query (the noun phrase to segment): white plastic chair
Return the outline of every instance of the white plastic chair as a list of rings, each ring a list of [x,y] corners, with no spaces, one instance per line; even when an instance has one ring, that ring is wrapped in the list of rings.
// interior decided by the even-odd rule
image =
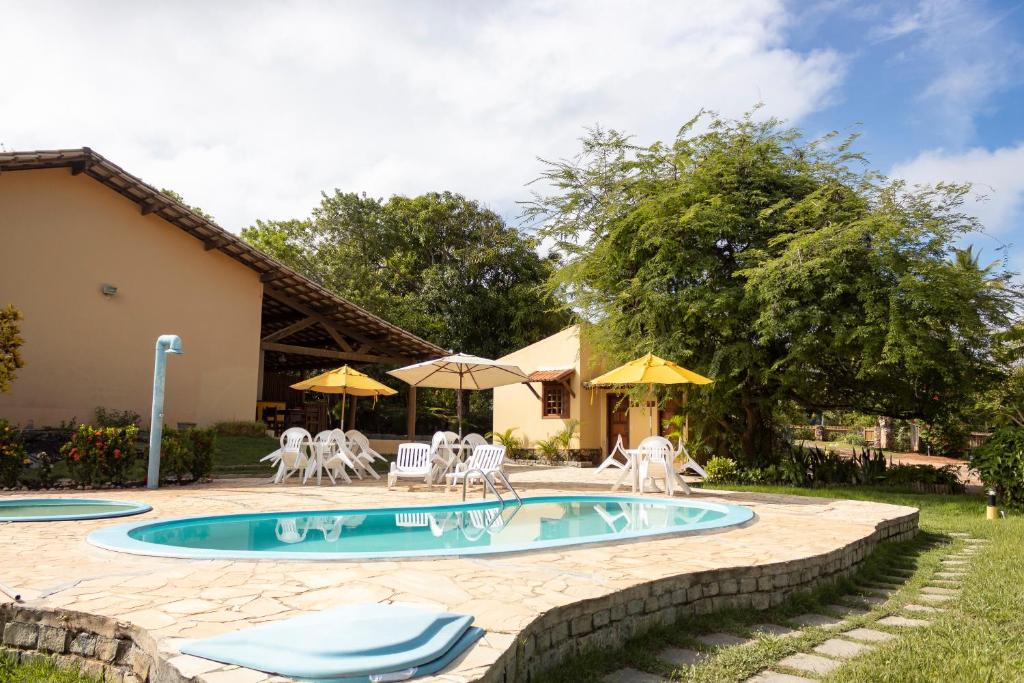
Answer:
[[[352,429],[345,432],[345,436],[358,447],[360,455],[365,454],[371,460],[378,460],[382,462],[387,462],[386,458],[372,448],[367,437],[357,430]]]
[[[471,470],[481,470],[484,476],[494,484],[496,479],[495,473],[502,470],[506,453],[505,447],[500,445],[483,445],[475,448],[472,453],[465,461],[457,465],[455,471],[446,475],[446,480],[448,489],[469,475],[467,483],[480,479],[481,475],[478,471],[469,474]]]
[[[615,445],[605,460],[596,468],[595,472],[600,472],[610,466],[620,469],[627,469],[630,456],[626,451],[621,434],[618,434]],[[617,459],[615,455],[621,455],[624,461]]]
[[[307,520],[303,518],[288,517],[277,520],[275,531],[276,538],[281,542],[291,544],[301,542],[305,540],[308,531],[307,524]]]
[[[352,467],[347,453],[347,449],[343,442],[339,443],[333,430],[326,430],[317,434],[313,441],[313,448],[314,456],[307,468],[306,479],[310,477],[314,469],[318,469],[318,484],[319,482],[320,472],[326,472],[332,484],[336,484],[338,478],[342,479],[347,483],[351,483],[351,479],[345,470],[346,466]]]
[[[486,438],[477,433],[471,433],[462,438],[462,446],[470,452],[473,452],[477,446],[488,445]]]
[[[447,436],[449,433],[437,431],[433,436],[430,448],[430,459],[433,465],[432,480],[440,482],[444,480],[444,476],[453,468],[458,459],[456,453],[452,448]]]
[[[428,486],[432,486],[432,472],[434,465],[431,459],[431,448],[428,444],[412,443],[399,444],[396,460],[392,462],[388,477],[388,489],[392,489],[398,478],[410,478],[423,479]]]
[[[274,479],[274,483],[280,483],[292,475],[308,466],[309,460],[307,449],[312,447],[312,437],[306,429],[296,427],[285,430],[280,437],[280,447],[279,456],[275,463],[279,469]]]
[[[431,513],[396,513],[395,518],[396,527],[409,528],[429,527],[431,523]]]
[[[347,434],[339,429],[335,429],[331,431],[332,440],[334,445],[333,454],[326,464],[336,470],[343,470],[345,466],[353,471],[359,479],[363,479],[364,472],[377,480],[381,476],[372,468],[370,456],[361,451],[356,443],[348,438]]]
[[[674,470],[674,462],[677,454],[676,450],[667,438],[659,436],[651,436],[643,439],[637,449],[639,464],[640,493],[644,492],[646,482],[649,481],[653,484],[658,477],[663,480],[665,493],[670,496],[674,494],[674,486],[677,482],[681,484],[684,492],[690,493],[689,487],[679,478]],[[662,477],[653,476],[651,472],[651,465],[662,468]]]

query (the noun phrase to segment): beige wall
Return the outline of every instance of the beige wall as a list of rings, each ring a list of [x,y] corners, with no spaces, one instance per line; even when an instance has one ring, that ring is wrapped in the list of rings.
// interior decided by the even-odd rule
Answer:
[[[516,364],[527,373],[542,369],[573,367],[575,371],[572,382],[575,398],[571,399],[570,418],[580,419],[579,448],[608,450],[607,437],[607,392],[600,389],[584,389],[581,384],[606,371],[606,364],[596,356],[585,341],[581,341],[579,326],[573,326],[522,349],[505,356],[501,360]],[[511,385],[494,389],[494,432],[513,427],[517,429],[517,436],[525,437],[531,446],[536,440],[547,438],[564,429],[565,420],[541,418],[540,400],[524,385]],[[630,408],[630,443],[626,447],[636,447],[641,440],[652,433],[648,411],[643,405]],[[652,432],[657,434],[657,424]],[[533,385],[539,391],[540,384]]]
[[[67,169],[51,169],[0,173],[0,305],[12,303],[22,311],[25,367],[20,370],[9,394],[0,394],[0,417],[24,424],[31,420],[37,427],[66,420],[92,421],[96,406],[135,410],[149,423],[155,339],[164,332],[181,335],[185,355],[168,357],[165,423],[192,422],[203,424],[222,419],[253,419],[257,385],[262,287],[256,273],[217,251],[205,251],[202,243],[154,215],[142,216],[139,206],[85,175],[72,176]],[[118,286],[118,293],[109,299],[99,292],[103,282]]]

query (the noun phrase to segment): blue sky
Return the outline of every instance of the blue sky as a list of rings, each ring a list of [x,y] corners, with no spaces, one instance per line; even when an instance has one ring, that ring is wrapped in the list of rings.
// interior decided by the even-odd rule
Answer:
[[[989,257],[1001,243],[1014,243],[1012,266],[1024,271],[1024,132],[1024,9],[1021,2],[973,0],[908,0],[889,2],[750,0],[451,0],[440,2],[329,0],[226,0],[216,3],[43,0],[0,0],[7,54],[0,76],[0,145],[9,150],[90,146],[156,186],[173,188],[235,232],[259,219],[307,216],[322,191],[336,188],[382,196],[446,189],[464,193],[512,218],[542,168],[536,157],[557,158],[576,153],[584,128],[596,124],[632,132],[641,143],[671,138],[681,123],[704,107],[735,117],[762,101],[766,110],[815,135],[834,129],[862,131],[861,147],[877,169],[915,182],[974,181],[987,199],[969,205],[991,233],[975,240]]]

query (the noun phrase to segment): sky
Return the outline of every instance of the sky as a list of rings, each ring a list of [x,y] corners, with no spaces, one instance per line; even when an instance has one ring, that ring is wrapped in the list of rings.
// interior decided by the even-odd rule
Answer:
[[[332,187],[381,197],[449,189],[480,201],[514,222],[543,163],[575,154],[586,128],[597,124],[631,133],[642,143],[671,139],[680,125],[703,108],[735,117],[757,105],[813,136],[835,130],[861,133],[859,147],[879,171],[917,183],[944,180],[976,183],[969,209],[985,223],[985,234],[973,238],[986,261],[1006,253],[1018,272],[1024,263],[1024,1],[938,0],[785,2],[781,0],[578,2],[460,0],[438,1],[308,2],[96,1],[0,0],[5,50],[0,66],[0,146],[7,151],[89,146],[156,187],[172,188],[235,233],[261,219],[303,218]]]

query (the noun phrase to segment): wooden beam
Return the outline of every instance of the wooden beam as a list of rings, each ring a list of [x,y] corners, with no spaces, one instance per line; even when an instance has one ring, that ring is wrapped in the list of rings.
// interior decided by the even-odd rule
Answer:
[[[317,323],[318,321],[312,317],[307,317],[269,334],[262,339],[263,342],[272,342],[282,339]]]
[[[530,382],[523,382],[523,383],[535,396],[538,400],[541,400],[541,398],[537,391],[535,390]]]
[[[566,389],[570,394],[572,398],[575,398],[575,394],[571,386],[570,382],[562,380],[564,381],[561,382]]]
[[[89,168],[89,163],[85,161],[77,161],[70,164],[70,169],[71,175],[75,176],[81,174]]]
[[[157,211],[166,206],[164,203],[156,201],[149,201],[141,204],[141,215],[147,215],[156,211]]]
[[[334,359],[374,363],[399,364],[408,364],[411,359],[403,357],[386,356],[340,351],[311,347],[307,347],[269,342],[261,342],[261,349],[268,351],[290,354],[294,354]]]
[[[281,273],[266,272],[261,274],[260,279],[261,283],[269,283],[283,278],[284,277]]]
[[[353,352],[354,350],[342,336],[336,331],[332,325],[327,322],[320,320],[319,322],[339,347],[344,351],[349,352]]]
[[[210,251],[221,247],[227,243],[220,240],[212,239],[208,239],[203,241],[205,251]]]
[[[331,327],[338,332],[334,322],[322,315],[305,304],[296,300],[290,296],[273,287],[268,286],[264,286],[264,293],[272,298],[301,312],[308,316],[316,318],[329,332]],[[374,342],[365,336],[353,331],[350,329],[345,329],[344,334],[366,344],[373,346]]]

